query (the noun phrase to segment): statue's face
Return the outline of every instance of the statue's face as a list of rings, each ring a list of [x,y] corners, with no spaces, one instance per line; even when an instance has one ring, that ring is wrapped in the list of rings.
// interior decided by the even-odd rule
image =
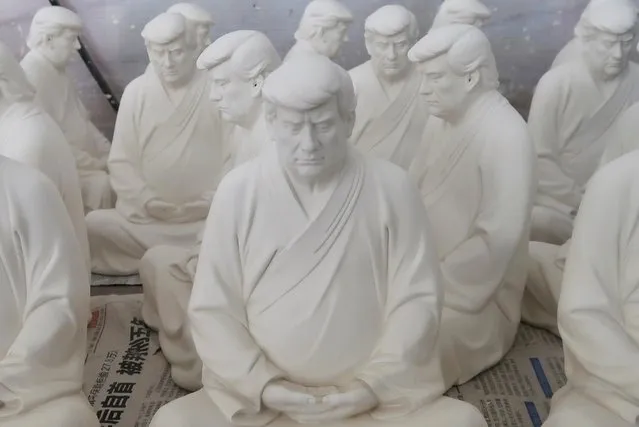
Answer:
[[[366,40],[366,46],[371,58],[372,64],[379,76],[391,79],[404,75],[409,68],[411,63],[408,58],[407,54],[411,46],[410,38],[405,30],[394,36],[386,36],[375,34],[370,34]]]
[[[445,120],[455,117],[459,112],[464,110],[467,101],[472,88],[468,83],[469,76],[460,76],[453,72],[448,62],[447,55],[444,54],[420,64],[417,66],[423,75],[423,81],[419,92],[425,97],[430,113]]]
[[[176,40],[166,44],[162,44],[150,43],[147,48],[150,61],[159,78],[166,84],[175,85],[183,84],[189,81],[192,76],[195,69],[195,65],[193,53],[189,48],[185,38],[181,37]]]
[[[195,33],[197,44],[198,44],[197,49],[198,54],[202,52],[207,46],[211,44],[210,34],[210,30],[211,26],[207,24],[198,24],[195,28]]]
[[[259,96],[261,89],[253,85],[261,85],[261,83],[253,80],[246,81],[235,73],[229,60],[208,71],[209,79],[211,83],[210,100],[215,103],[224,119],[230,122],[241,125],[257,103],[261,102]]]
[[[605,79],[609,79],[617,77],[628,65],[629,58],[633,45],[634,34],[630,32],[620,35],[602,32],[598,32],[594,37],[584,41],[584,48],[583,52],[586,62],[591,69],[596,74],[601,76]]]
[[[329,58],[332,58],[336,56],[343,43],[347,40],[348,25],[340,21],[336,26],[324,29],[313,39],[312,44],[317,52]]]
[[[79,35],[79,31],[66,28],[59,34],[55,36],[48,36],[43,43],[41,50],[48,59],[57,67],[65,67],[70,61],[75,52],[80,49],[80,44],[78,39]]]
[[[337,101],[334,97],[328,102],[316,108],[306,111],[295,110],[278,106],[274,117],[269,118],[269,126],[271,137],[275,140],[280,162],[287,171],[302,180],[309,180],[324,179],[334,174],[339,174],[348,150],[348,139],[352,130],[352,124],[340,116]]]

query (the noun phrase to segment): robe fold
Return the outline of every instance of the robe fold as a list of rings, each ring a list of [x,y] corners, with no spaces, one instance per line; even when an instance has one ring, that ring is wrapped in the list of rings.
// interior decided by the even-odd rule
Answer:
[[[520,304],[525,285],[528,237],[534,184],[534,154],[524,121],[501,95],[494,91],[482,95],[470,108],[462,121],[455,127],[434,116],[429,117],[422,145],[410,172],[418,184],[434,233],[445,286],[445,298],[441,332],[445,379],[448,386],[466,381],[499,361],[512,345],[520,319]]]
[[[46,113],[33,103],[24,101],[12,104],[0,117],[0,154],[39,170],[54,183],[63,201],[74,228],[75,235],[79,243],[88,270],[90,267],[90,260],[88,238],[79,179],[73,155],[65,138],[58,126]]]
[[[639,100],[639,66],[631,62],[620,78],[619,86],[609,98],[602,101],[602,96],[583,62],[576,60],[552,69],[542,77],[535,91],[528,121],[530,132],[537,151],[538,191],[533,214],[531,240],[562,245],[571,235],[573,218],[577,211],[586,184],[597,168],[618,117],[631,105]]]
[[[557,322],[557,309],[565,265],[572,239],[560,246],[541,242],[530,242],[529,247],[530,258],[527,284],[522,307],[522,320],[535,326],[547,329],[558,335]],[[600,167],[626,154],[639,148],[639,103],[635,103],[619,116],[600,161]]]
[[[350,142],[361,151],[367,153],[371,153],[381,158],[392,162],[407,170],[413,160],[422,137],[427,117],[427,109],[419,92],[422,76],[416,69],[412,69],[402,89],[394,100],[389,98],[374,70],[372,63],[369,61],[349,71],[353,81],[357,98],[356,122]]]
[[[143,318],[148,325],[157,331],[163,353],[171,365],[172,379],[180,386],[188,390],[195,390],[201,388],[202,365],[194,346],[188,323],[187,310],[204,230],[202,225],[196,244],[190,248],[179,247],[164,245],[153,247],[147,251],[140,261],[139,272],[144,289]],[[267,137],[265,121],[262,115],[250,130],[234,125],[229,137],[230,141],[224,145],[228,148],[228,164],[237,166],[258,156],[261,150],[271,146],[271,141]],[[225,166],[225,171],[234,166]]]
[[[81,181],[84,204],[87,211],[98,209],[105,209],[113,207],[114,200],[107,173],[106,165],[110,147],[110,143],[91,121],[87,110],[83,104],[73,83],[65,71],[61,71],[56,68],[41,54],[36,50],[32,50],[21,60],[21,65],[30,82],[37,90],[38,101],[47,113],[57,122],[65,136],[74,154]]]
[[[281,378],[307,386],[340,386],[359,379],[368,384],[381,403],[371,414],[334,424],[355,425],[366,417],[364,425],[382,424],[386,418],[394,426],[423,425],[428,416],[427,405],[447,400],[441,397],[444,388],[436,344],[442,294],[440,277],[423,206],[407,175],[396,166],[352,152],[333,193],[317,217],[310,221],[296,198],[273,149],[265,155],[230,172],[220,184],[209,215],[189,307],[194,342],[203,362],[203,391],[174,402],[156,415],[151,426],[200,426],[214,418],[219,426],[288,426],[297,424],[261,405],[262,391],[270,381]],[[478,413],[465,404],[456,409],[456,415],[478,420]],[[400,417],[425,409],[412,424]]]
[[[130,83],[125,90],[119,110],[109,162],[111,182],[117,196],[116,209],[91,212],[87,217],[93,272],[105,274],[129,274],[137,272],[139,260],[150,247],[163,244],[190,247],[196,242],[197,234],[204,223],[207,211],[224,164],[224,152],[218,112],[207,98],[208,86],[206,75],[198,72],[188,86],[181,102],[177,106],[170,100],[154,70],[150,68],[147,72]],[[145,207],[152,198],[179,206],[194,202],[202,206],[199,210],[184,210],[167,221],[152,217]]]
[[[639,235],[638,230],[639,206],[639,153],[634,152],[617,159],[600,170],[590,182],[577,219],[558,306],[558,326],[564,345],[567,385],[555,395],[547,426],[634,426],[639,420],[639,375],[636,368],[639,355],[639,318],[637,314],[639,273],[637,260],[639,256]],[[587,420],[579,415],[580,406],[590,406],[589,411],[597,415]],[[590,402],[590,405],[579,404],[579,400]]]
[[[38,171],[0,156],[0,237],[0,357],[0,425],[27,426],[85,427],[100,426],[86,399],[82,402],[82,385],[84,361],[86,353],[86,326],[88,322],[89,292],[88,273],[84,265],[77,240],[73,237],[73,228],[60,197],[52,182]]]

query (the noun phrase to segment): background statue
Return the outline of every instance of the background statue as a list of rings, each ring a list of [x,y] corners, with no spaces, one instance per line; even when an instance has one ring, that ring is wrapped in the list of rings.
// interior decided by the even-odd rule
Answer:
[[[420,426],[430,423],[435,425],[486,426],[483,416],[469,404],[440,396],[444,389],[436,344],[442,294],[439,273],[424,210],[418,192],[404,171],[385,161],[365,158],[349,148],[348,140],[354,124],[355,100],[352,82],[345,71],[325,57],[312,55],[289,60],[267,78],[263,91],[267,124],[275,145],[257,159],[229,173],[220,184],[209,215],[189,309],[195,345],[203,361],[203,389],[160,408],[151,423],[152,427],[187,425],[194,427],[244,425],[296,426],[301,423],[348,426]]]
[[[481,28],[484,24],[492,15],[491,11],[479,0],[444,0],[440,6],[433,22],[431,30],[443,26],[453,24],[463,24],[472,25]]]
[[[20,65],[6,46],[0,42],[0,154],[39,170],[47,176],[55,185],[63,201],[74,228],[88,270],[90,266],[90,260],[88,238],[78,172],[73,154],[63,134],[54,120],[35,103],[35,91],[28,81]]]
[[[231,150],[235,167],[257,156],[263,147],[268,147],[269,141],[264,120],[261,91],[266,77],[281,64],[281,60],[268,38],[258,31],[241,30],[221,36],[200,55],[197,64],[200,69],[207,70],[211,84],[210,100],[219,108],[223,119],[235,125],[229,140],[224,144]],[[172,379],[184,389],[194,390],[201,387],[202,365],[194,347],[187,318],[187,308],[191,293],[204,227],[197,245],[190,248],[162,245],[149,249],[140,262],[140,277],[144,287],[143,317],[148,326],[158,331],[160,343],[164,354],[171,365]]]
[[[198,55],[211,43],[210,32],[212,27],[215,23],[210,13],[200,6],[192,3],[178,3],[171,6],[167,11],[167,13],[177,13],[182,15],[186,18],[188,30],[192,35],[194,37],[196,46],[195,51],[196,55]]]
[[[114,195],[111,189],[107,172],[107,160],[110,148],[110,143],[91,121],[88,112],[80,99],[71,77],[67,74],[66,69],[76,51],[80,46],[78,40],[82,25],[78,15],[67,9],[55,5],[38,10],[33,19],[27,41],[30,51],[23,59],[21,64],[31,84],[36,88],[38,99],[45,110],[57,123],[64,134],[74,154],[79,175],[85,211],[114,207]]]
[[[351,141],[360,150],[371,153],[407,169],[414,157],[423,133],[427,115],[427,109],[418,93],[422,77],[407,57],[408,51],[420,37],[415,15],[403,6],[389,5],[379,9],[368,17],[365,22],[365,32],[366,48],[372,59],[349,71],[355,87],[357,99],[356,121]]]
[[[353,16],[349,9],[337,0],[312,0],[305,9],[298,28],[295,34],[296,43],[287,54],[285,61],[294,55],[303,54],[319,54],[333,59],[338,53],[341,46],[347,39],[347,31],[353,20]]]
[[[0,424],[4,427],[46,426],[59,427],[99,427],[99,422],[82,391],[89,307],[89,276],[68,215],[56,189],[49,179],[36,170],[4,157],[0,156],[0,305],[0,416]]]
[[[93,211],[87,217],[93,272],[105,274],[131,274],[138,271],[138,262],[150,247],[162,244],[190,247],[195,244],[197,235],[203,225],[224,164],[224,151],[218,112],[207,99],[208,83],[205,73],[197,72],[193,54],[195,47],[188,36],[185,18],[180,14],[163,13],[147,24],[142,32],[152,66],[146,72],[127,86],[120,105],[109,163],[112,184],[117,196],[116,209]]]
[[[631,0],[592,0],[574,30],[580,46],[581,57],[562,66],[553,68],[543,76],[536,88],[528,121],[531,134],[537,151],[538,191],[532,218],[531,240],[557,244],[562,244],[571,236],[573,219],[577,212],[586,184],[598,166],[602,154],[618,117],[626,108],[639,100],[639,69],[637,64],[628,62],[633,43],[637,11]]]
[[[482,31],[471,25],[456,24],[433,29],[410,50],[409,58],[417,64],[424,77],[421,93],[425,96],[430,112],[422,146],[410,171],[420,188],[428,216],[433,226],[445,290],[445,298],[440,335],[446,387],[463,383],[500,361],[513,344],[520,320],[520,304],[525,285],[529,230],[534,183],[534,154],[525,123],[521,117],[498,91],[498,75],[490,43]]]

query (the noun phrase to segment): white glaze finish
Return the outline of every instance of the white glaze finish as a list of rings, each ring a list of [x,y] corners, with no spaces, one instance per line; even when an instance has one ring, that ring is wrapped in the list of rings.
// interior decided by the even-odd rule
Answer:
[[[420,35],[415,15],[401,5],[389,5],[379,9],[368,17],[365,23],[365,33],[366,47],[371,59],[350,71],[357,98],[356,121],[350,142],[362,152],[370,153],[408,169],[415,155],[424,130],[427,117],[427,109],[419,92],[422,76],[408,59],[407,54]]]
[[[221,112],[222,118],[234,124],[230,140],[224,144],[231,150],[233,166],[237,166],[257,156],[264,146],[268,146],[268,138],[263,114],[261,93],[264,80],[282,61],[266,35],[255,31],[242,30],[227,34],[219,38],[201,54],[198,60],[197,67],[207,72],[211,86],[209,97]],[[200,248],[201,235],[198,244],[191,248],[164,245],[153,247],[145,254],[140,263],[140,277],[144,287],[143,317],[147,325],[157,330],[163,352],[170,364],[173,380],[183,388],[194,390],[201,387],[202,364],[193,344],[187,318],[187,309]]]
[[[481,30],[469,25],[457,24],[433,29],[410,50],[409,55],[424,75],[421,93],[425,96],[431,114],[418,155],[410,170],[418,185],[433,229],[445,288],[445,298],[441,330],[444,371],[447,386],[465,382],[501,360],[513,343],[520,320],[520,304],[525,285],[528,238],[534,183],[534,154],[525,123],[504,97],[497,92],[498,76],[490,44]]]
[[[163,244],[191,247],[196,243],[198,233],[202,228],[216,187],[224,167],[224,149],[219,113],[207,98],[209,86],[206,74],[195,69],[194,45],[189,44],[185,17],[178,14],[164,13],[153,19],[143,30],[151,63],[146,72],[128,85],[122,98],[109,160],[111,183],[117,195],[116,209],[93,211],[87,217],[93,272],[105,274],[129,274],[137,272],[139,260],[150,247]]]
[[[43,425],[59,427],[96,427],[100,424],[82,393],[83,368],[86,351],[86,326],[88,322],[89,302],[88,274],[70,221],[57,190],[50,180],[37,170],[0,156],[0,241],[0,403],[0,424],[13,427]]]
[[[349,148],[347,141],[354,124],[355,99],[349,74],[319,54],[290,60],[268,77],[263,90],[268,128],[275,145],[260,157],[231,171],[220,184],[208,220],[189,309],[194,341],[204,365],[203,376],[204,390],[173,402],[159,410],[150,426],[263,425],[292,427],[300,422],[317,422],[340,426],[378,425],[421,426],[428,422],[439,425],[486,426],[481,414],[470,405],[440,396],[445,389],[435,344],[443,296],[435,252],[420,195],[404,171],[385,161],[364,157]]]
[[[553,396],[551,412],[545,426],[634,426],[639,418],[639,392],[637,388],[636,366],[638,342],[636,317],[638,236],[636,227],[639,208],[638,188],[639,184],[639,153],[635,151],[604,166],[592,179],[587,188],[575,224],[575,229],[568,259],[558,307],[558,326],[564,345],[567,385]]]
[[[110,187],[107,169],[107,159],[111,144],[92,123],[88,112],[80,99],[73,82],[66,70],[72,56],[79,47],[77,39],[81,30],[80,18],[73,11],[57,6],[51,6],[40,9],[33,18],[27,43],[31,51],[22,59],[21,64],[29,80],[36,90],[39,102],[46,112],[57,122],[73,152],[79,174],[85,211],[110,208],[114,205],[114,195]]]
[[[562,244],[571,236],[573,219],[576,214],[586,184],[596,169],[618,117],[626,108],[639,100],[639,67],[628,59],[634,44],[633,39],[636,20],[636,7],[628,0],[593,0],[585,10],[575,30],[581,52],[580,58],[551,69],[542,78],[536,88],[529,117],[529,127],[538,156],[538,192],[533,213],[531,240],[557,244]]]

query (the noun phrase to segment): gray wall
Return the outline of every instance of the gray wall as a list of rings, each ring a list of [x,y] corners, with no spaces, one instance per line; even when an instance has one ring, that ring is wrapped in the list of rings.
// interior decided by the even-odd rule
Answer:
[[[493,45],[502,81],[502,91],[522,114],[526,116],[535,84],[548,67],[561,47],[572,37],[573,28],[588,0],[483,0],[493,11],[493,17],[486,26],[485,30]],[[61,4],[78,12],[85,23],[83,41],[118,98],[127,83],[143,72],[148,62],[140,32],[145,23],[178,0],[60,0]],[[238,29],[253,29],[262,31],[269,36],[282,55],[293,45],[293,35],[307,1],[303,0],[191,0],[209,9],[218,23],[213,30],[213,37]],[[422,35],[429,27],[441,0],[342,0],[356,15],[349,37],[337,61],[348,69],[368,59],[363,42],[363,24],[365,17],[382,5],[390,3],[403,4],[414,12],[419,19]],[[47,0],[0,0],[0,38],[12,48],[18,57],[22,57],[27,52],[24,42],[32,15],[38,8],[49,4]],[[96,124],[110,137],[116,116],[78,56],[71,69],[83,99],[92,113]]]

